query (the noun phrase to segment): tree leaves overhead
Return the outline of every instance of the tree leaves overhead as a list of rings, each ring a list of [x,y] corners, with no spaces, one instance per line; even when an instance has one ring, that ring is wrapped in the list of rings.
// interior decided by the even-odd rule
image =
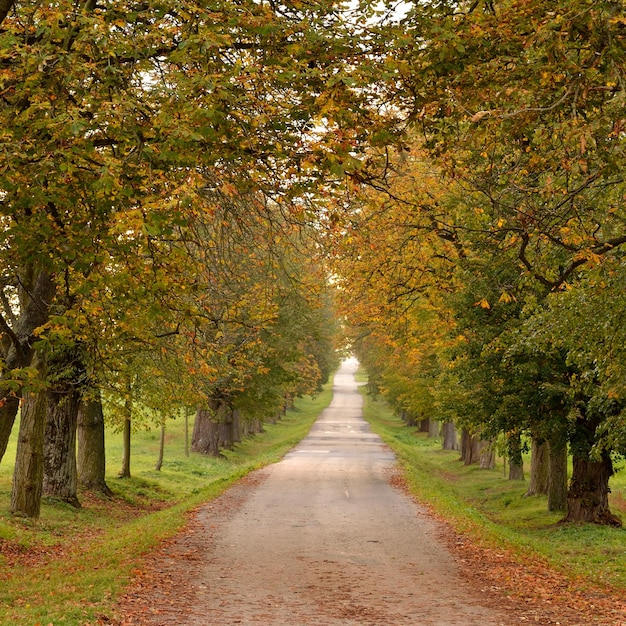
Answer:
[[[501,248],[514,248],[524,269],[548,288],[558,288],[576,268],[624,243],[624,215],[616,209],[623,194],[621,167],[624,157],[623,127],[624,93],[624,35],[619,2],[558,2],[549,11],[543,2],[521,0],[491,3],[415,5],[403,23],[398,44],[399,58],[394,60],[403,79],[397,96],[426,141],[425,145],[462,189],[464,198],[483,210],[487,219],[480,227],[486,237],[500,242]]]
[[[507,0],[501,1],[410,3],[402,17],[380,24],[380,30],[393,35],[392,52],[384,57],[384,97],[405,118],[405,148],[388,154],[387,187],[363,194],[338,229],[338,266],[346,307],[366,360],[381,387],[400,410],[429,411],[490,435],[528,430],[561,444],[568,436],[576,459],[569,501],[574,519],[616,524],[608,509],[606,482],[612,471],[609,451],[623,451],[623,396],[616,348],[622,320],[617,314],[615,286],[621,282],[626,229],[624,167],[624,108],[626,52],[622,2]],[[600,475],[606,484],[593,483]]]
[[[359,169],[368,137],[383,125],[383,115],[370,105],[374,95],[364,87],[376,77],[372,64],[358,63],[377,42],[361,38],[365,22],[349,18],[346,10],[334,2],[277,4],[264,2],[165,3],[122,1],[104,3],[60,1],[52,4],[17,2],[0,4],[0,122],[2,146],[0,169],[0,208],[2,224],[3,371],[8,380],[21,380],[13,370],[28,366],[33,342],[83,341],[110,371],[119,370],[121,354],[166,348],[181,334],[183,316],[188,328],[198,320],[214,325],[211,357],[226,365],[237,334],[248,326],[262,328],[264,318],[275,319],[277,303],[268,283],[275,275],[270,262],[282,256],[279,239],[289,240],[291,224],[304,225],[318,221],[319,205],[313,194],[322,186],[327,195],[347,170]],[[12,403],[2,427],[1,443],[10,431],[16,403]],[[40,298],[37,284],[51,286]],[[259,338],[242,343],[251,350]]]

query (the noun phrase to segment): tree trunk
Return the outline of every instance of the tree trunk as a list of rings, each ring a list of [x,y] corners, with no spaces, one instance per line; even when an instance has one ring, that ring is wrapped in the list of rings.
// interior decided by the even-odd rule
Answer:
[[[456,431],[454,424],[451,422],[444,422],[442,426],[443,444],[443,450],[459,450]]]
[[[242,439],[242,421],[239,409],[232,410],[232,420],[231,427],[232,439],[233,443],[240,443]]]
[[[38,519],[40,512],[44,467],[43,456],[47,401],[46,392],[41,392],[26,392],[23,397],[15,467],[14,471],[11,500],[11,512],[16,515]]]
[[[465,465],[471,464],[472,460],[472,437],[470,434],[468,429],[462,428],[461,432],[460,459]]]
[[[478,463],[480,459],[480,441],[479,436],[471,435],[468,429],[464,428],[463,427],[461,437],[461,460],[467,465]]]
[[[219,425],[212,419],[213,415],[211,410],[198,408],[196,413],[192,438],[191,447],[192,451],[211,456],[216,457],[222,456],[220,450],[220,446]]]
[[[222,456],[221,449],[233,447],[232,423],[233,419],[232,415],[233,411],[227,401],[222,398],[214,398],[209,401],[209,409],[197,409],[192,438],[192,451],[217,457]]]
[[[91,400],[81,402],[78,413],[77,430],[77,440],[78,444],[77,457],[77,464],[78,484],[82,489],[97,491],[107,496],[113,495],[105,480],[106,463],[105,450],[105,436],[104,417],[99,392],[97,397]]]
[[[573,458],[573,473],[567,497],[567,503],[568,507],[566,517],[561,521],[566,522],[585,522],[603,525],[622,526],[622,521],[609,511],[608,494],[610,490],[608,484],[613,472],[612,462],[608,453],[603,453],[600,461],[592,461],[588,459],[578,458]]]
[[[548,511],[565,511],[567,504],[567,463],[568,459],[566,442],[561,438],[552,438],[549,443],[548,450],[548,463],[549,467],[548,472]]]
[[[165,438],[166,430],[165,425],[165,421],[161,419],[160,430],[160,435],[159,452],[155,468],[156,471],[160,471],[162,467],[164,456]]]
[[[529,485],[525,496],[547,495],[548,491],[549,467],[549,446],[547,441],[532,435],[531,452],[531,461]]]
[[[478,452],[479,457],[478,459],[480,469],[493,469],[495,466],[495,447],[491,441],[484,440],[480,440],[478,444]]]
[[[186,457],[189,457],[190,452],[189,443],[189,421],[191,410],[189,407],[184,407],[184,430],[185,446],[184,448]]]
[[[123,429],[123,451],[122,466],[119,475],[120,478],[131,478],[130,462],[131,456],[131,417],[124,418]]]
[[[245,437],[253,436],[260,433],[264,432],[263,421],[254,417],[253,419],[247,419],[243,421],[243,433]]]
[[[429,433],[430,427],[430,419],[428,418],[424,418],[420,420],[419,424],[420,428],[420,432],[427,433]]]
[[[608,503],[609,481],[614,472],[612,462],[608,452],[602,451],[600,459],[596,460],[592,455],[592,450],[596,435],[596,431],[600,418],[587,417],[583,415],[579,415],[576,421],[576,427],[572,440],[573,464],[573,472],[567,496],[567,513],[562,522],[584,522],[602,525],[621,526],[621,521],[610,512]]]
[[[0,400],[0,461],[1,461],[5,453],[15,421],[19,407],[20,400],[19,396],[8,393]]]
[[[50,274],[44,271],[36,271],[32,265],[25,268],[20,277],[18,295],[20,303],[20,314],[12,330],[13,334],[12,341],[4,344],[0,359],[3,363],[3,371],[9,371],[30,365],[32,360],[32,343],[34,331],[45,323],[48,319],[50,303],[53,301],[56,288]],[[0,462],[5,454],[19,406],[21,392],[15,393],[5,389],[0,378]]]
[[[428,437],[431,438],[436,438],[440,436],[440,424],[437,420],[431,419],[429,421],[429,426]]]
[[[509,463],[509,480],[524,480],[523,462],[521,440],[520,432],[513,432],[507,436],[507,443]]]
[[[53,388],[47,392],[47,410],[44,446],[44,467],[43,490],[44,495],[59,499],[76,507],[80,507],[77,492],[78,481],[77,474],[76,447],[76,435],[78,411],[80,400],[79,393],[76,389],[59,392]]]
[[[412,427],[417,425],[419,421],[415,415],[405,410],[401,410],[401,418],[404,423],[408,426],[412,426]]]

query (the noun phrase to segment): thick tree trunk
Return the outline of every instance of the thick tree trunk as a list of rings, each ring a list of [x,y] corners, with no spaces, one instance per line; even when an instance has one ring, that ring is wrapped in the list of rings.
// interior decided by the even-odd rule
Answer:
[[[215,457],[221,456],[220,447],[220,425],[212,419],[213,415],[211,410],[198,408],[196,413],[191,445],[191,451]]]
[[[420,420],[419,424],[420,428],[420,432],[427,433],[429,433],[430,427],[430,419],[428,418],[424,418]]]
[[[507,436],[507,443],[509,463],[509,480],[524,480],[523,461],[522,454],[521,437],[519,432],[513,432]]]
[[[231,428],[232,438],[233,444],[242,442],[242,433],[243,431],[241,415],[239,409],[232,410],[232,421]]]
[[[603,525],[622,526],[622,521],[610,512],[608,503],[609,481],[614,472],[610,456],[605,452],[600,461],[593,461],[586,459],[574,457],[572,478],[567,498],[568,510],[563,522],[585,522]]]
[[[444,422],[442,426],[443,444],[443,450],[458,450],[459,448],[455,426],[452,422]]]
[[[26,392],[23,399],[15,465],[13,479],[11,502],[11,512],[16,515],[33,518],[38,518],[40,513],[44,466],[43,456],[47,403],[46,392]]]
[[[462,427],[461,433],[460,456],[460,460],[466,465],[472,464],[472,445],[473,441],[468,429]]]
[[[75,390],[66,391],[61,393],[52,389],[47,392],[47,410],[44,445],[44,468],[43,491],[44,495],[59,499],[76,507],[80,507],[77,492],[78,481],[77,474],[76,449],[76,435],[78,411],[80,401],[79,392]]]
[[[192,440],[192,451],[217,457],[221,456],[221,449],[233,447],[232,423],[233,419],[232,415],[233,411],[229,404],[223,399],[215,398],[210,400],[208,409],[197,409]]]
[[[549,441],[548,478],[548,511],[565,511],[567,504],[567,463],[568,459],[567,450],[567,446],[564,440],[560,438],[554,438]]]
[[[471,434],[468,429],[464,428],[463,427],[461,435],[461,460],[467,465],[478,463],[480,459],[480,449],[481,449],[479,437]]]
[[[227,412],[227,421],[219,424],[220,428],[220,445],[222,449],[232,450],[234,444],[233,440],[232,421],[232,409]]]
[[[549,446],[546,440],[533,436],[531,444],[531,461],[529,485],[525,496],[547,495],[548,491],[549,467]]]
[[[77,453],[77,470],[79,486],[83,489],[97,491],[107,496],[113,495],[105,480],[106,463],[105,448],[105,435],[104,418],[101,400],[98,393],[98,397],[81,403],[78,412],[77,435],[78,448]]]
[[[429,426],[428,437],[431,438],[436,438],[440,436],[440,424],[437,420],[431,419],[429,421]]]
[[[263,423],[260,419],[255,418],[253,419],[244,420],[243,425],[242,423],[244,437],[253,436],[260,433],[264,432]]]
[[[20,287],[18,291],[20,304],[20,314],[12,330],[12,337],[5,337],[0,358],[3,362],[4,372],[30,365],[32,358],[32,343],[34,331],[45,323],[48,319],[50,305],[53,300],[56,288],[51,275],[45,271],[38,272],[32,266],[26,268],[20,277]],[[0,462],[5,453],[18,410],[21,392],[15,393],[4,388],[0,378]]]
[[[495,466],[495,449],[493,442],[486,440],[482,440],[478,442],[479,466],[482,469],[493,469]]]
[[[588,417],[584,415],[579,415],[576,421],[576,429],[572,438],[573,466],[573,472],[567,496],[567,513],[562,522],[584,522],[604,525],[621,526],[621,521],[610,512],[608,503],[609,481],[614,472],[609,452],[603,451],[599,460],[592,457],[592,450],[596,435],[596,431],[600,418]]]

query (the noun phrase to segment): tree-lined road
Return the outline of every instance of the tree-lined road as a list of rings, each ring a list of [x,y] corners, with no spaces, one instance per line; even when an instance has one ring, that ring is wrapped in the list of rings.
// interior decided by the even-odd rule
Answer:
[[[396,458],[362,418],[362,401],[354,377],[356,362],[346,361],[335,377],[333,401],[314,425],[309,435],[281,462],[263,470],[201,510],[190,535],[183,536],[161,556],[158,577],[169,581],[164,596],[147,600],[131,594],[127,599],[127,608],[143,602],[147,619],[125,623],[209,625],[246,624],[278,625],[395,624],[495,626],[514,622],[487,606],[488,599],[461,577],[458,564],[438,537],[438,526],[407,495],[390,484]]]

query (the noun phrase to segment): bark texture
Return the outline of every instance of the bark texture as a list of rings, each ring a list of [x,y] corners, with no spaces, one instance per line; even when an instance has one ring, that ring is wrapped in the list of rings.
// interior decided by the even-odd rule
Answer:
[[[549,467],[549,446],[547,440],[533,436],[531,443],[531,462],[529,484],[525,496],[547,495],[548,491]]]
[[[445,422],[442,424],[443,448],[445,450],[458,450],[459,448],[455,426],[452,422]]]
[[[76,507],[80,507],[77,491],[78,484],[76,454],[76,435],[78,412],[80,399],[78,390],[69,390],[61,393],[53,389],[47,392],[47,410],[45,432],[43,494],[66,502]]]
[[[567,507],[567,494],[568,490],[567,481],[567,467],[568,459],[566,443],[561,438],[557,439],[555,438],[549,442],[548,499],[548,510],[553,511],[565,511]]]
[[[262,420],[258,419],[248,419],[243,421],[243,432],[244,436],[252,436],[256,434],[264,432]]]
[[[6,451],[8,443],[15,421],[19,407],[20,401],[19,394],[7,393],[2,400],[2,404],[0,406],[0,460],[2,459]]]
[[[439,437],[440,433],[440,424],[437,420],[431,419],[429,421],[429,429],[428,434],[429,438],[435,438]]]
[[[104,418],[101,400],[99,395],[95,398],[81,403],[78,411],[77,434],[78,449],[77,454],[77,469],[79,486],[83,489],[97,491],[111,497],[112,493],[105,480],[106,463]]]
[[[496,455],[495,454],[495,449],[493,442],[485,440],[480,440],[478,444],[479,454],[479,467],[482,469],[493,469],[495,466]]]
[[[463,428],[461,434],[461,459],[465,465],[470,465],[478,462],[479,460],[480,449],[479,444],[479,438],[471,434],[468,429]]]
[[[584,522],[618,527],[622,525],[622,521],[610,512],[608,500],[608,494],[610,490],[608,485],[610,477],[614,474],[612,462],[608,454],[604,453],[600,461],[593,461],[588,459],[578,458],[573,458],[573,473],[567,497],[567,513],[562,522]]]
[[[44,437],[47,403],[46,392],[26,392],[23,398],[16,459],[13,478],[11,501],[11,512],[16,515],[26,517],[39,518],[43,483],[44,463],[43,459]]]
[[[221,456],[221,450],[232,448],[233,444],[233,410],[225,399],[218,398],[210,400],[208,408],[198,408],[194,424],[191,447],[192,451],[216,457]]]
[[[132,425],[130,417],[125,417],[123,425],[123,451],[122,466],[119,475],[120,478],[131,478],[131,465],[130,461],[131,457],[131,427]]]
[[[593,445],[595,441],[597,428],[603,416],[586,415],[582,410],[576,421],[575,431],[572,440],[573,472],[567,496],[567,513],[562,522],[582,522],[614,526],[622,526],[621,520],[611,513],[608,502],[609,486],[609,479],[614,473],[611,459],[608,452],[602,451],[599,459],[593,456]]]
[[[519,432],[514,432],[509,435],[507,441],[509,464],[509,480],[525,480],[524,476],[522,452],[521,438]]]
[[[35,329],[39,328],[48,320],[49,308],[55,293],[55,284],[52,277],[48,272],[36,271],[32,267],[28,267],[20,277],[20,288],[18,292],[20,307],[20,314],[12,326],[8,324],[4,330],[1,346],[4,371],[25,367],[31,364],[33,354],[32,343]],[[19,407],[20,392],[13,392],[3,387],[0,379],[0,460],[3,458]]]

